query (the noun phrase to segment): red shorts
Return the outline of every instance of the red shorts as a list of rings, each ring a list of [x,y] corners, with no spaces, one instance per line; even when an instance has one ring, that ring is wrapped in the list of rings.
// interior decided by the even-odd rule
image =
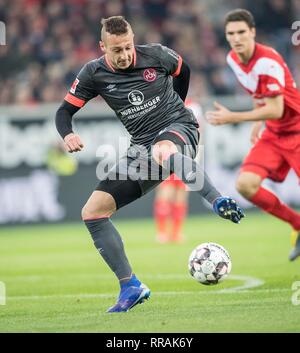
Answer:
[[[268,178],[277,182],[282,182],[286,177],[291,168],[293,169],[300,179],[300,133],[281,135],[276,135],[266,130],[265,130],[261,138],[252,148],[242,164],[241,172],[252,172],[259,175],[263,179]]]
[[[176,188],[184,189],[188,189],[187,188],[184,182],[180,179],[173,173],[167,179],[161,183],[161,186],[167,186],[171,185]]]

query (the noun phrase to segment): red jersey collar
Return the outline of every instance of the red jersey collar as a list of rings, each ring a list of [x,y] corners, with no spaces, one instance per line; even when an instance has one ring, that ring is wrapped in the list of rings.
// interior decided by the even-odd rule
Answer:
[[[232,58],[240,65],[245,67],[249,67],[253,61],[253,60],[256,56],[259,46],[259,44],[255,42],[255,46],[252,55],[248,61],[248,63],[246,64],[241,61],[236,53],[232,50]]]

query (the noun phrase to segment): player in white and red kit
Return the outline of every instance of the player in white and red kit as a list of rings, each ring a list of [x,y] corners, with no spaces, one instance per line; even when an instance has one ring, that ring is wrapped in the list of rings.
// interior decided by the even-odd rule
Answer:
[[[241,171],[237,180],[237,189],[244,197],[263,210],[289,223],[293,229],[294,248],[290,254],[289,259],[293,262],[300,254],[300,214],[296,212],[283,203],[271,192],[261,186],[262,181],[266,178],[279,182],[285,179],[290,169],[294,170],[300,178],[300,93],[284,60],[273,48],[255,42],[255,24],[252,14],[246,10],[237,9],[232,11],[226,16],[225,25],[226,38],[232,49],[227,57],[227,61],[242,86],[252,95],[254,102],[254,109],[246,112],[233,112],[216,102],[217,111],[211,111],[206,113],[207,120],[214,125],[251,121],[255,122],[250,139],[254,145],[242,164]],[[265,121],[265,128],[260,136],[259,134]]]

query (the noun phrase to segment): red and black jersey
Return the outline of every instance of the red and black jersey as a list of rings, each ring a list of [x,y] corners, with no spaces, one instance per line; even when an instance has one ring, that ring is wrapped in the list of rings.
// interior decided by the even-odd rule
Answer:
[[[184,104],[173,88],[172,76],[176,77],[180,72],[183,59],[174,51],[159,44],[136,45],[132,64],[128,69],[120,70],[113,68],[106,55],[87,63],[79,73],[65,98],[70,103],[81,108],[85,103],[99,94],[115,112],[127,130],[132,136],[132,144],[148,145],[153,141],[157,133],[174,122],[187,121],[198,124],[190,111],[185,108]]]

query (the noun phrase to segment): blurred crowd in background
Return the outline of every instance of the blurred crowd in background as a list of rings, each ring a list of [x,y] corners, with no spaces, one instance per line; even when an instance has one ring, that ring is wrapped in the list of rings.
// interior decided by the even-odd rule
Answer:
[[[123,14],[132,25],[135,35],[135,44],[142,44],[152,42],[158,42],[177,50],[192,68],[192,78],[189,95],[200,99],[212,95],[224,95],[241,94],[242,90],[226,64],[226,55],[229,49],[224,36],[224,15],[230,10],[238,7],[250,10],[255,15],[258,41],[272,46],[278,50],[286,60],[299,86],[300,83],[300,46],[293,45],[291,39],[293,32],[291,28],[293,22],[300,19],[300,0],[294,0],[123,0],[0,0],[0,20],[6,24],[6,46],[0,46],[0,104],[35,104],[41,102],[60,102],[82,66],[87,62],[102,55],[98,45],[100,34],[100,18]]]

